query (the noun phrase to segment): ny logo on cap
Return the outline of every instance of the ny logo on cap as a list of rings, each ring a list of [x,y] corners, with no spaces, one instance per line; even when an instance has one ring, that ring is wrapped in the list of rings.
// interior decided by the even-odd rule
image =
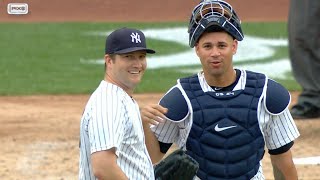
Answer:
[[[141,43],[140,36],[138,33],[133,33],[130,35],[132,39],[132,42],[139,43]]]

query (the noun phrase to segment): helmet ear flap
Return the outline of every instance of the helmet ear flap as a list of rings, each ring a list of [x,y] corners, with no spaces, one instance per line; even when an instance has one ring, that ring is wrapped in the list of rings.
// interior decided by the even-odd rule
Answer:
[[[212,31],[213,32],[217,29],[226,31],[228,33],[236,39],[240,41],[243,39],[243,35],[241,27],[241,22],[236,13],[233,9],[231,5],[226,2],[222,0],[202,0],[193,10],[191,15],[188,29],[189,37],[189,46],[193,48],[195,44],[206,29],[211,26],[217,26],[221,28],[213,28]]]

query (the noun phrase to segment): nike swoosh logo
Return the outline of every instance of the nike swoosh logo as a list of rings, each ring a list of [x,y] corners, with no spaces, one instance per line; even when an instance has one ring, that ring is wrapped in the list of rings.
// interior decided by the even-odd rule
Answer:
[[[237,126],[232,126],[222,127],[222,128],[217,125],[219,124],[217,124],[214,129],[215,129],[215,131],[219,132],[232,128],[236,127]]]

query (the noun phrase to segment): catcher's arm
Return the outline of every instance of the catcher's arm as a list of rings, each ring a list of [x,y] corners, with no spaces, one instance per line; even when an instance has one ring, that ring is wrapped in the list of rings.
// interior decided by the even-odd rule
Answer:
[[[274,171],[276,180],[287,179],[297,180],[298,178],[297,172],[294,164],[292,158],[291,150],[288,150],[287,152],[280,154],[276,155],[272,155],[270,156]]]
[[[152,131],[151,132],[150,126],[151,124],[155,125],[159,123],[163,123],[165,116],[164,114],[167,112],[167,109],[157,104],[151,104],[140,109],[144,132],[145,134],[145,140],[147,148],[153,164],[157,163],[158,162],[162,159],[165,154],[160,151],[160,146],[158,140]]]

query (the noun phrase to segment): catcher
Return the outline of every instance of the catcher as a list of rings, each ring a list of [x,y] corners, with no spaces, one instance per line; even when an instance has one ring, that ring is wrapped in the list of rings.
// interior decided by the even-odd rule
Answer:
[[[202,65],[202,70],[194,75],[179,79],[176,84],[162,98],[158,104],[147,106],[141,109],[141,114],[143,121],[147,147],[150,156],[153,163],[158,162],[174,142],[200,164],[196,176],[202,180],[220,179],[227,180],[261,180],[265,179],[262,169],[262,161],[266,147],[271,158],[272,165],[286,179],[294,180],[299,179],[292,158],[291,149],[295,139],[300,135],[288,109],[290,101],[290,94],[282,85],[269,78],[264,74],[247,70],[234,68],[232,60],[237,51],[239,41],[243,40],[244,36],[241,27],[240,20],[231,5],[221,0],[203,0],[193,9],[189,25],[189,44],[195,51]],[[184,173],[190,173],[188,169],[184,168]],[[150,128],[147,124],[153,124]]]

